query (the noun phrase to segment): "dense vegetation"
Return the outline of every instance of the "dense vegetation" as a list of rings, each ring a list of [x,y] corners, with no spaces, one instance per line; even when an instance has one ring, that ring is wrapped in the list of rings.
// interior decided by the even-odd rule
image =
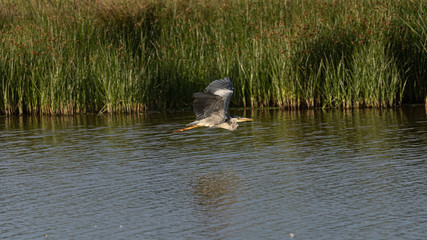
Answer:
[[[193,92],[202,90],[210,81],[227,76],[232,79],[235,89],[231,104],[235,106],[253,107],[276,106],[285,108],[316,107],[348,108],[357,107],[385,107],[425,101],[427,94],[427,2],[423,0],[372,0],[360,1],[338,0],[214,0],[165,0],[161,1],[133,0],[0,0],[0,114],[68,114],[90,112],[140,112],[149,110],[188,107]]]

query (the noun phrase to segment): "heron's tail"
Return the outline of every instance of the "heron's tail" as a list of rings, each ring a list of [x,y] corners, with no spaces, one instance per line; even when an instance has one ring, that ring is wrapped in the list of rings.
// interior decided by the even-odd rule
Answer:
[[[173,134],[179,133],[185,131],[199,127],[201,127],[201,125],[195,125],[193,126],[181,129],[179,129],[173,132]]]

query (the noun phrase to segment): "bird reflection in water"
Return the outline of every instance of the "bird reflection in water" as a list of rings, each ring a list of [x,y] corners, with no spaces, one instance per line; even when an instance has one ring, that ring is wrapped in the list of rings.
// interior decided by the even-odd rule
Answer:
[[[193,178],[192,185],[193,190],[196,197],[200,205],[223,205],[232,204],[234,201],[235,194],[237,187],[238,179],[235,173],[229,170],[227,171],[222,171],[213,173],[209,173],[204,175],[197,175]]]

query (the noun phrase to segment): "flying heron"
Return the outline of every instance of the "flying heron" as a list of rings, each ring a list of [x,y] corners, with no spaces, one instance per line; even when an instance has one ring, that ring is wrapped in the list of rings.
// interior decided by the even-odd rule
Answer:
[[[203,126],[210,127],[222,128],[230,130],[236,130],[239,122],[253,121],[252,119],[233,116],[230,116],[227,112],[230,99],[233,93],[233,85],[229,78],[222,79],[213,81],[205,88],[204,92],[197,92],[193,94],[193,110],[196,116],[196,121],[189,123],[187,128],[179,129],[173,133],[177,133]]]

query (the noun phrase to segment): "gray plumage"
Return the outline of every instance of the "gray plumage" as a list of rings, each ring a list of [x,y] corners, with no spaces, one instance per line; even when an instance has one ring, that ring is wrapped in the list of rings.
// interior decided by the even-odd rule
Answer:
[[[227,112],[231,97],[233,93],[233,85],[229,78],[226,78],[213,81],[204,89],[204,92],[197,92],[193,94],[193,109],[196,116],[196,121],[188,124],[189,128],[180,129],[174,132],[176,133],[188,130],[193,128],[202,126],[223,128],[230,130],[236,130],[238,126],[237,122],[251,121],[253,119],[236,117],[231,117]]]
[[[224,79],[216,80],[212,82],[205,88],[204,92],[197,92],[193,94],[193,109],[196,115],[196,120],[200,120],[206,118],[211,117],[215,115],[224,121],[230,117],[227,113],[230,100],[233,93],[233,86],[229,78]]]
[[[224,109],[225,113],[227,113],[230,100],[234,90],[233,85],[231,81],[228,77],[223,78],[225,79],[216,80],[212,82],[206,87],[204,92],[206,93],[210,93],[221,97],[224,99]]]

